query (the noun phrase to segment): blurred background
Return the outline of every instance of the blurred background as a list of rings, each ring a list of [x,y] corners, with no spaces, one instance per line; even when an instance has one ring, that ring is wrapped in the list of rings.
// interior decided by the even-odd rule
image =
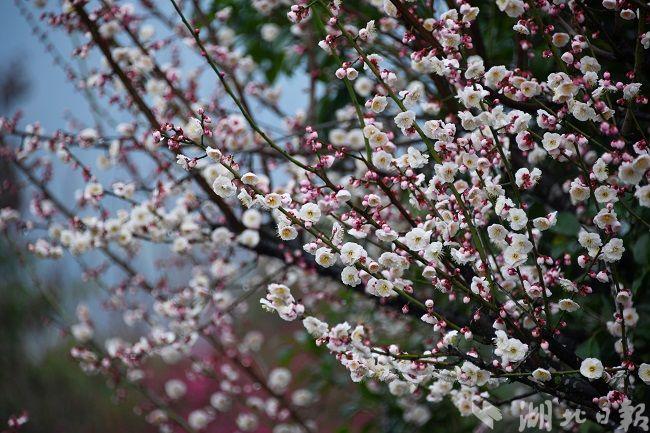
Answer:
[[[138,336],[138,329],[126,326],[122,317],[103,309],[104,296],[95,283],[85,275],[76,260],[66,254],[62,260],[37,260],[6,242],[5,237],[0,237],[0,401],[0,432],[9,431],[7,420],[26,411],[30,420],[20,430],[27,432],[152,432],[158,430],[143,420],[132,397],[110,389],[102,376],[87,376],[69,356],[73,341],[59,332],[55,319],[74,316],[77,303],[82,302],[90,309],[99,342],[113,334],[133,342]],[[28,1],[0,0],[0,116],[22,115],[23,124],[39,121],[47,134],[59,129],[74,130],[94,124],[93,111],[83,93],[66,75],[59,59],[82,71],[98,60],[93,54],[85,63],[70,55],[76,42],[62,32],[50,31],[43,39],[39,18],[33,8],[25,9]],[[385,431],[390,433],[442,430],[453,432],[473,431],[473,419],[460,417],[448,400],[432,408],[431,420],[420,429],[402,421],[402,409],[372,384],[352,384],[343,368],[295,327],[278,323],[278,319],[261,312],[254,295],[250,301],[250,321],[265,332],[266,346],[260,357],[270,359],[265,371],[276,366],[303,368],[295,381],[312,384],[318,400],[311,415],[318,419],[323,431],[337,433]],[[290,114],[307,104],[303,91],[308,82],[298,66],[288,63],[289,71],[279,74],[278,83],[284,90],[280,104]],[[650,285],[650,233],[635,239],[633,255],[626,255],[626,266],[643,268],[634,286],[638,296],[647,296]],[[498,36],[510,31],[506,21],[496,23],[487,11],[488,50],[501,64],[510,62],[513,41]],[[6,188],[17,175],[0,158],[0,207],[28,208],[32,193]],[[566,250],[570,237],[577,232],[579,224],[572,212],[562,212],[550,248],[556,255]],[[319,117],[331,120],[333,112],[347,101],[345,88],[321,90]],[[78,176],[55,176],[51,186],[59,194],[82,187],[84,183]],[[608,336],[601,334],[588,337],[577,351],[584,355],[600,353]],[[164,257],[153,250],[136,266],[145,274],[156,269]],[[354,317],[348,309],[349,292],[341,292],[341,311],[330,312],[333,324],[339,318]],[[190,383],[193,398],[205,400],[211,391],[198,381]],[[162,365],[154,365],[155,380],[161,384],[175,373]],[[638,351],[646,354],[650,338],[650,329],[639,330]],[[104,101],[100,106],[119,122],[125,121],[124,114]],[[255,42],[260,22],[250,21],[244,28]],[[210,432],[232,432],[232,420],[224,420]],[[260,120],[272,123],[279,120],[262,113]],[[504,396],[518,394],[515,385],[504,391]],[[196,66],[197,58],[187,58],[186,67]],[[603,318],[611,315],[607,308],[598,306]],[[87,157],[92,164],[96,157],[89,149]],[[639,312],[646,315],[650,312],[645,304]],[[403,329],[381,330],[397,333]],[[262,58],[269,53],[255,52]],[[181,371],[189,366],[183,365],[176,369]],[[34,277],[41,283],[36,287]],[[576,248],[572,238],[572,252]]]
[[[0,247],[0,348],[0,431],[6,430],[9,418],[27,412],[29,420],[21,431],[78,432],[150,431],[147,424],[133,412],[130,405],[116,401],[102,378],[85,375],[69,357],[71,341],[61,337],[51,321],[53,310],[42,292],[33,287],[26,275],[31,266],[39,265],[39,275],[47,275],[48,287],[65,288],[56,292],[64,307],[76,297],[92,301],[93,295],[71,264],[42,262],[25,264],[23,260],[34,261],[27,257],[21,257],[3,239]],[[87,102],[67,78],[63,69],[54,64],[52,56],[46,53],[44,43],[33,32],[33,28],[12,1],[0,1],[0,94],[0,116],[12,116],[20,109],[25,119],[40,121],[47,131],[53,131],[74,119],[84,122],[91,122]],[[13,191],[3,191],[0,195],[0,206],[25,206],[30,199]],[[61,54],[69,53],[72,45],[64,34],[51,34],[49,40]],[[16,174],[5,164],[0,169],[0,180],[3,185]]]
[[[24,245],[12,244],[3,236],[0,242],[0,345],[0,432],[13,432],[7,421],[26,415],[28,422],[19,429],[24,432],[154,432],[158,429],[145,422],[133,397],[109,388],[105,377],[86,375],[69,355],[75,341],[60,332],[59,320],[73,323],[77,304],[82,303],[89,308],[99,341],[115,334],[132,341],[139,337],[139,329],[125,326],[123,318],[106,310],[103,305],[105,296],[95,282],[85,275],[77,259],[66,254],[62,260],[39,260],[24,251]],[[70,55],[78,43],[63,32],[48,31],[40,21],[37,9],[28,1],[0,0],[0,96],[0,117],[21,116],[23,124],[39,121],[46,135],[59,129],[74,130],[96,124],[95,112],[84,94],[66,74],[65,66],[84,73],[99,59],[91,54],[85,63]],[[21,177],[0,158],[0,206],[28,210],[32,196],[32,191],[18,191],[8,187]],[[304,106],[306,98],[301,91],[307,80],[298,73],[290,77],[279,78],[277,83],[285,88],[280,104],[291,112]],[[301,350],[317,351],[311,340],[304,340],[304,348],[291,343],[294,330],[288,328],[286,333],[274,336],[272,347],[279,349],[279,356],[285,365],[294,362],[294,355]],[[51,191],[74,202],[71,192],[85,185],[80,176],[55,176],[51,184]],[[332,358],[322,364],[322,371],[314,370],[320,377],[320,386],[344,389],[350,385],[344,374],[337,380],[331,380],[338,370]],[[137,265],[144,274],[153,273],[165,255],[151,250]],[[176,366],[176,373],[160,364],[153,379],[160,385],[189,366]],[[189,392],[193,399],[208,399],[212,390],[196,380]],[[348,417],[358,417],[362,426],[372,417],[357,405],[351,404],[346,407]],[[118,122],[127,120],[124,113],[103,101],[102,109]],[[272,317],[259,311],[255,298],[252,302],[255,321],[271,321]],[[225,419],[214,431],[233,431],[232,420]],[[83,158],[92,164],[97,156],[90,149]],[[347,418],[343,420],[332,417],[336,424],[354,424]],[[188,59],[186,67],[196,66],[197,59]],[[262,121],[277,121],[266,114],[260,117]],[[332,401],[336,401],[336,390],[327,393]],[[95,264],[91,252],[88,264]],[[328,398],[322,397],[321,402],[325,404]]]

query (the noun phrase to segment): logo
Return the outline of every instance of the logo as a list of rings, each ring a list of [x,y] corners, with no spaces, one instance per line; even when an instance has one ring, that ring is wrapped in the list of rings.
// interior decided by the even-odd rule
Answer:
[[[491,429],[493,429],[494,421],[499,421],[503,418],[500,410],[485,400],[482,408],[478,407],[476,404],[472,403],[472,413],[485,425]]]

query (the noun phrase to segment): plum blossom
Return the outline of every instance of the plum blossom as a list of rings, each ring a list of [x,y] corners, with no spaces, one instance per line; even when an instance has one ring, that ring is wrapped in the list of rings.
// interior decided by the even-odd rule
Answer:
[[[21,264],[44,260],[75,261],[79,282],[102,288],[102,306],[129,327],[128,339],[120,326],[104,330],[88,308],[80,306],[72,323],[51,322],[75,340],[68,353],[85,373],[107,377],[111,384],[129,383],[160,397],[137,403],[146,421],[163,433],[184,425],[195,431],[208,431],[220,414],[243,432],[265,430],[282,433],[340,428],[338,402],[316,395],[333,384],[353,401],[358,383],[395,409],[382,414],[387,424],[424,428],[444,399],[471,423],[476,407],[486,409],[493,393],[508,402],[514,389],[544,390],[563,410],[580,400],[609,411],[643,396],[650,372],[641,352],[647,297],[642,287],[647,258],[650,197],[649,104],[640,55],[650,46],[644,11],[613,0],[604,0],[596,23],[583,2],[496,0],[494,7],[452,1],[441,10],[425,10],[408,1],[372,0],[359,9],[353,3],[255,1],[208,7],[200,2],[174,2],[174,8],[116,0],[103,4],[65,1],[60,9],[41,1],[18,8],[41,7],[39,26],[68,33],[76,46],[65,55],[49,52],[91,104],[93,128],[82,115],[49,132],[26,109],[0,118],[3,164],[16,169],[1,183],[8,202],[22,205],[0,209],[0,228]],[[61,56],[90,62],[86,71],[68,70]],[[625,50],[612,57],[608,34],[626,24],[615,36]],[[41,268],[20,275],[39,287]],[[290,73],[298,67],[309,83],[298,87]],[[474,28],[499,27],[492,42]],[[519,400],[511,404],[512,414],[529,416]],[[324,358],[342,367],[321,375]],[[599,350],[582,342],[589,335],[598,335]],[[305,331],[282,322],[300,320]],[[49,47],[49,32],[37,33]],[[487,44],[501,46],[497,58]],[[109,101],[111,117],[100,114]],[[593,321],[594,312],[611,316]],[[316,404],[335,405],[315,411]]]
[[[602,363],[599,359],[593,358],[587,358],[582,361],[580,368],[580,373],[587,378],[591,380],[597,379],[602,376],[604,371]]]

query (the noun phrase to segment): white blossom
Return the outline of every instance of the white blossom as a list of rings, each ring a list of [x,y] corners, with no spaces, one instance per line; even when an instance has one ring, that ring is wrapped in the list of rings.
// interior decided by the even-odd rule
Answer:
[[[603,375],[604,369],[601,361],[595,358],[587,358],[582,361],[580,368],[580,373],[587,378],[591,380],[598,379]]]

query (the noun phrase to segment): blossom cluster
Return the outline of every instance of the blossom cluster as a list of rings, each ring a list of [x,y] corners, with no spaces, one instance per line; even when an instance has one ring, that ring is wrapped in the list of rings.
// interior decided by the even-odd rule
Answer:
[[[254,316],[259,306],[286,321],[299,321],[317,346],[318,357],[333,356],[354,383],[362,382],[378,395],[389,395],[407,424],[424,427],[434,416],[433,406],[448,398],[463,417],[496,400],[497,390],[510,383],[556,399],[565,408],[582,408],[592,420],[598,410],[636,401],[648,392],[650,369],[642,314],[650,245],[650,151],[646,137],[650,118],[645,77],[650,40],[647,6],[643,2],[604,0],[593,7],[582,1],[496,0],[495,5],[459,0],[440,10],[423,9],[419,3],[397,0],[284,2],[263,0],[242,3],[260,17],[259,32],[264,43],[281,43],[307,65],[309,106],[290,114],[280,105],[282,90],[260,72],[266,63],[236,37],[241,30],[232,7],[216,9],[212,23],[198,1],[193,12],[172,0],[168,9],[145,1],[138,10],[133,4],[64,1],[63,10],[42,12],[46,24],[86,38],[73,54],[81,60],[96,50],[103,58],[81,82],[81,88],[107,96],[132,118],[112,127],[117,135],[106,135],[107,124],[48,134],[38,122],[24,125],[20,116],[0,120],[0,136],[7,155],[34,193],[26,213],[6,208],[0,214],[0,227],[22,229],[29,252],[44,260],[100,254],[106,263],[82,268],[85,275],[101,282],[109,266],[121,270],[123,280],[105,283],[108,309],[121,312],[124,322],[147,330],[134,343],[115,336],[97,345],[91,312],[82,306],[68,330],[78,342],[71,354],[86,372],[122,376],[146,389],[153,357],[171,364],[188,363],[186,377],[166,380],[161,398],[149,398],[145,418],[163,431],[209,429],[222,413],[233,410],[237,431],[256,431],[268,421],[275,433],[318,431],[318,413],[308,409],[319,397],[308,388],[290,388],[291,372],[278,366],[263,374],[263,330],[249,329],[251,321],[271,321],[275,333],[295,329],[266,316]],[[220,388],[184,416],[170,410],[188,394],[188,381],[199,376],[214,380]],[[80,174],[82,185],[67,203],[49,186],[57,171]],[[486,38],[488,22],[506,28],[515,45],[505,59]],[[632,33],[630,55],[611,42],[609,23],[600,28],[595,13],[608,23],[622,21]],[[134,264],[151,256],[152,248],[161,253],[163,265],[149,276]],[[177,56],[181,49],[197,56],[200,67],[185,67]],[[580,344],[595,336],[609,348]],[[204,89],[202,75],[209,76],[216,88]],[[322,83],[337,96],[319,95]],[[149,21],[168,26],[163,36]],[[218,356],[202,356],[204,345]],[[299,348],[311,344],[296,338]]]

